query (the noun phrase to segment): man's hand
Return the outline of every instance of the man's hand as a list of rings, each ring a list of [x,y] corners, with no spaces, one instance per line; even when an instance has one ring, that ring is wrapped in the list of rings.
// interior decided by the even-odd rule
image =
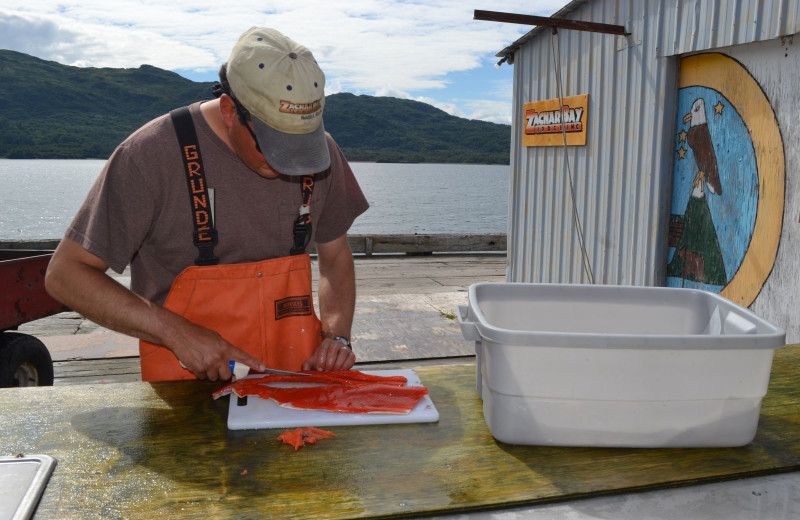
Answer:
[[[171,342],[172,346],[168,345],[184,367],[189,370],[199,379],[206,379],[213,381],[230,379],[232,374],[230,368],[229,361],[235,361],[247,365],[254,371],[263,372],[266,368],[261,362],[224,340],[217,332],[184,320],[186,324],[181,328],[181,335]]]
[[[325,371],[342,370],[349,370],[353,365],[356,358],[351,348],[336,340],[325,338],[321,344],[316,349],[310,358],[303,363],[302,369],[306,371],[311,370]]]

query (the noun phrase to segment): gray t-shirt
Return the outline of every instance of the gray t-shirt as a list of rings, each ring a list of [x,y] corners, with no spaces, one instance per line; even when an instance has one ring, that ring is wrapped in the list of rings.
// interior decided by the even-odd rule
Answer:
[[[169,115],[164,115],[146,124],[119,145],[110,158],[65,235],[105,261],[118,274],[131,265],[131,290],[151,301],[162,305],[174,278],[187,267],[193,265],[198,252],[193,243],[193,214],[178,141]],[[275,179],[263,178],[245,166],[223,141],[216,136],[201,114],[199,101],[190,107],[197,134],[208,187],[214,190],[214,222],[220,239],[214,251],[221,264],[242,263],[287,256],[293,244],[293,226],[302,201],[300,184],[302,176],[281,176]],[[327,243],[345,234],[357,216],[367,210],[368,204],[345,158],[332,138],[328,135],[331,164],[329,170],[316,175],[311,205],[312,227],[312,242]]]

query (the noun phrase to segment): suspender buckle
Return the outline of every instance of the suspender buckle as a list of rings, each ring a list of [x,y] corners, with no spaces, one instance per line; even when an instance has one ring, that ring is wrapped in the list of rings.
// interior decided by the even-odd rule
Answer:
[[[301,216],[296,219],[293,228],[294,246],[291,248],[290,255],[304,254],[311,237],[312,225],[309,217],[308,219],[301,215]]]
[[[310,204],[314,185],[314,179],[313,175],[307,175],[302,178],[301,187],[302,203],[299,209],[299,214],[294,223],[293,232],[294,245],[290,250],[290,255],[304,254],[312,236],[312,229]]]
[[[197,231],[193,233],[194,244],[198,250],[199,255],[195,260],[195,265],[201,266],[216,265],[219,263],[219,259],[214,255],[214,248],[218,242],[217,230],[213,228],[203,232],[202,241],[200,235]]]

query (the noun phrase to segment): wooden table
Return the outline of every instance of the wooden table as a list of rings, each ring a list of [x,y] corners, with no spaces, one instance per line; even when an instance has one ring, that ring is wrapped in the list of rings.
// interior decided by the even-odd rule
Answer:
[[[329,428],[339,436],[296,451],[276,440],[280,430],[227,431],[227,399],[212,401],[209,394],[220,385],[200,382],[112,384],[0,390],[0,454],[47,454],[59,461],[38,508],[36,518],[82,519],[95,518],[353,518],[396,517],[500,508],[639,490],[664,488],[796,470],[800,467],[800,385],[797,377],[800,366],[800,346],[777,349],[769,393],[763,405],[757,439],[747,447],[718,449],[604,449],[513,446],[496,442],[487,429],[474,388],[474,365],[420,366],[416,369],[441,414],[439,423]]]

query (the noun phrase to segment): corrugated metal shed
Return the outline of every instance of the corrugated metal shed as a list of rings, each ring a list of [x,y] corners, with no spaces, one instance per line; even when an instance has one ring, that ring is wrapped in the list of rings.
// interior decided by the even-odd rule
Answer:
[[[631,35],[626,37],[562,30],[555,37],[549,28],[537,27],[497,55],[508,57],[515,67],[511,156],[511,185],[509,227],[509,282],[537,282],[586,283],[591,280],[582,264],[581,246],[574,218],[568,171],[574,180],[575,202],[595,283],[630,285],[663,285],[665,269],[672,166],[672,144],[676,108],[678,55],[748,42],[772,39],[800,32],[800,0],[714,0],[575,0],[552,16],[626,26]],[[589,93],[587,146],[523,148],[524,102],[559,97],[556,73],[560,64],[563,96]]]

